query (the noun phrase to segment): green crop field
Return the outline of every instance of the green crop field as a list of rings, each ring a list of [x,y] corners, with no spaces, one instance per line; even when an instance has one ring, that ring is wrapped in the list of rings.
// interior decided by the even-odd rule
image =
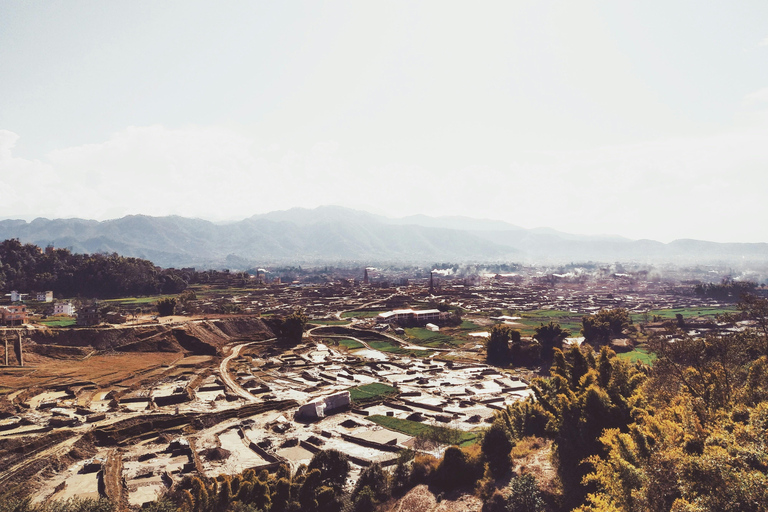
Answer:
[[[483,329],[482,327],[471,321],[464,320],[459,327],[441,327],[440,331],[434,332],[422,327],[406,328],[405,330],[410,342],[418,345],[430,347],[442,347],[461,346],[469,341],[468,333]]]
[[[354,387],[349,389],[351,401],[355,404],[359,404],[396,396],[398,393],[397,388],[379,383],[372,383]]]
[[[367,340],[368,345],[373,349],[383,352],[395,353],[402,354],[409,352],[396,343],[392,341],[378,340]]]
[[[148,304],[156,302],[160,299],[168,297],[174,297],[174,295],[158,295],[160,296],[138,297],[130,297],[114,299],[109,299],[102,301],[110,304],[127,306]]]
[[[516,315],[522,319],[515,321],[523,325],[518,328],[523,336],[533,336],[536,328],[543,324],[547,324],[551,321],[557,323],[563,328],[569,330],[573,336],[578,336],[582,327],[581,319],[583,315],[582,314],[559,310],[533,310],[535,311],[520,312]]]
[[[442,427],[438,427],[414,421],[379,415],[373,415],[366,418],[371,421],[391,430],[403,433],[414,437],[423,436],[430,438],[435,438],[439,437],[454,440],[458,446],[463,447],[475,444],[478,440],[478,434],[475,432],[470,432]]]
[[[373,318],[377,317],[379,313],[384,311],[348,311],[342,313],[341,316],[343,318]]]
[[[346,347],[351,350],[360,348],[364,348],[363,344],[355,340],[349,339],[342,339],[338,340],[339,345]]]
[[[416,344],[425,346],[436,347],[447,345],[463,344],[465,341],[458,341],[453,337],[439,331],[435,332],[429,330],[425,328],[417,327],[413,328],[406,328],[405,330],[409,338],[416,338],[412,341]]]
[[[723,314],[734,313],[738,311],[735,307],[726,308],[706,307],[701,307],[697,308],[680,308],[656,310],[652,310],[647,313],[648,321],[652,321],[654,316],[660,317],[664,320],[674,320],[677,314],[682,314],[684,318],[697,317],[712,317]],[[634,323],[645,322],[645,314],[641,313],[633,313],[631,317]]]
[[[52,317],[47,319],[41,320],[38,323],[45,325],[49,327],[67,327],[71,326],[76,325],[76,318],[62,318]]]
[[[344,325],[349,324],[349,321],[341,320],[321,320],[313,319],[308,321],[309,324],[320,325]]]
[[[483,329],[480,325],[468,320],[464,320],[461,324],[458,329],[463,332],[473,332]]]
[[[633,351],[618,354],[618,357],[632,362],[639,361],[643,363],[651,366],[657,357],[654,353],[648,351],[644,345],[639,345]]]

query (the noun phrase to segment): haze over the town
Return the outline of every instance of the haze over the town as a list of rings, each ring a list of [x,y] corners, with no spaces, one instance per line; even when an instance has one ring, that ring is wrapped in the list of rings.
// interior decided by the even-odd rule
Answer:
[[[724,242],[768,242],[768,49],[768,2],[485,2],[481,4],[434,2],[225,2],[3,2],[0,9],[0,218],[77,217],[102,220],[131,214],[176,215],[231,221],[279,209],[335,204],[395,217],[417,214],[493,218],[530,228],[540,226],[584,234],[607,233],[666,241],[684,237]]]

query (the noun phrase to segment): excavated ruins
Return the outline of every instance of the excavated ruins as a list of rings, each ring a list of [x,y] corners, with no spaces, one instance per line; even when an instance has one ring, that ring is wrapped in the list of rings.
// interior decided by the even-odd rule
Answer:
[[[414,446],[414,437],[379,425],[375,418],[395,418],[468,431],[477,430],[502,406],[529,394],[523,378],[481,364],[440,361],[441,351],[430,351],[431,358],[386,353],[368,348],[351,352],[326,341],[335,334],[307,338],[298,347],[281,346],[268,324],[256,317],[233,317],[145,326],[80,329],[20,329],[22,344],[8,347],[8,358],[25,364],[4,366],[0,382],[6,393],[0,404],[0,485],[7,489],[22,488],[37,503],[47,500],[105,496],[127,508],[151,501],[188,475],[234,474],[249,468],[272,470],[284,462],[295,468],[321,449],[333,448],[347,453],[355,469],[352,478],[373,461],[393,465],[400,450]],[[378,383],[393,392],[373,400],[350,400],[350,389]]]

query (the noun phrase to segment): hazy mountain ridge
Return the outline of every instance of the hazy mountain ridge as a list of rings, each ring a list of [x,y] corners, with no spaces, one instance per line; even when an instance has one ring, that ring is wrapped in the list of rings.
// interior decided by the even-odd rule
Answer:
[[[532,262],[620,261],[694,263],[745,261],[768,262],[768,243],[721,243],[683,239],[666,244],[651,240],[633,240],[611,235],[592,236],[563,233],[547,228],[525,229],[507,222],[463,217],[431,217],[419,215],[395,219],[340,207],[328,206],[311,209],[299,208],[253,216],[240,221],[221,224],[176,216],[156,217],[133,215],[106,221],[75,219],[36,219],[30,222],[15,220],[0,220],[1,239],[15,238],[42,246],[68,247],[75,252],[111,252],[148,259],[163,267],[213,267],[265,263],[296,263],[391,262],[428,263],[436,261],[509,261]]]

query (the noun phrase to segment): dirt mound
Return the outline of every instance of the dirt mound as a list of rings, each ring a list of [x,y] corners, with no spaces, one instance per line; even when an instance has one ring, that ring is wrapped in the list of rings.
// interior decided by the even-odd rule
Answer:
[[[135,352],[186,352],[203,355],[216,355],[224,345],[237,341],[261,341],[275,336],[259,317],[231,317],[217,320],[191,321],[181,325],[148,325],[88,328],[56,328],[35,330],[28,334],[37,347],[34,352],[49,357],[83,357],[82,350],[75,347],[104,351]]]
[[[24,351],[28,353],[31,352],[50,358],[61,359],[82,358],[92,351],[87,347],[66,346],[56,345],[48,345],[30,344],[24,346]]]
[[[228,459],[232,453],[230,451],[219,447],[214,448],[209,448],[202,451],[201,455],[209,461],[219,461]]]
[[[472,495],[467,494],[445,497],[438,501],[437,497],[432,493],[426,485],[418,485],[412,489],[387,509],[393,512],[479,512],[482,508],[482,501],[478,498]]]

